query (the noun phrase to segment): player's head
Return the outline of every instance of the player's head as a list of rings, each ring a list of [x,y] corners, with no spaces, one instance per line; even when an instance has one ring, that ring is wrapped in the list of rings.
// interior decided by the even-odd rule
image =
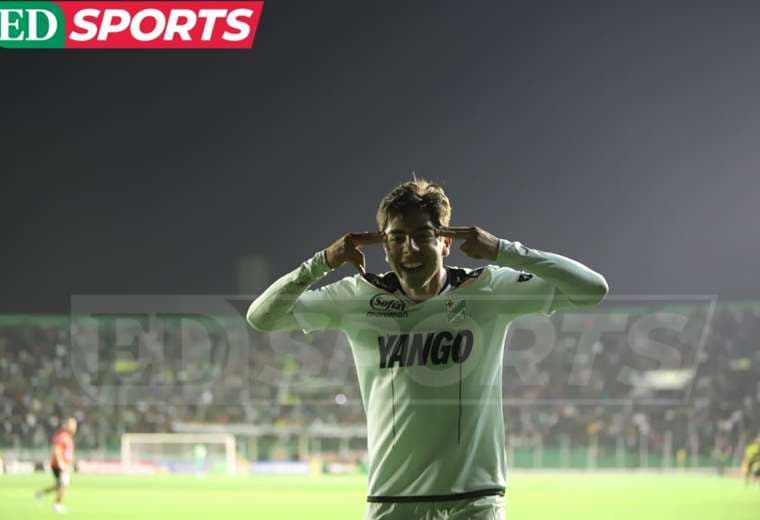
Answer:
[[[449,225],[451,216],[451,204],[442,187],[424,179],[415,177],[414,180],[400,184],[383,198],[378,209],[376,217],[379,230],[385,233],[384,247],[388,264],[400,279],[409,287],[423,287],[442,269],[444,257],[449,255],[452,239],[438,236],[438,228]],[[407,264],[422,264],[416,269],[409,269]]]
[[[77,422],[75,418],[71,417],[68,417],[64,422],[64,427],[68,432],[72,434],[72,435],[76,433],[77,429]]]

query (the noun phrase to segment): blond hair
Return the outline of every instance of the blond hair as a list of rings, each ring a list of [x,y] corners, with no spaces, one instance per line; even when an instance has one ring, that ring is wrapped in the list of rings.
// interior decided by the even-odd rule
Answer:
[[[413,180],[402,183],[389,192],[382,200],[377,211],[376,219],[379,230],[384,231],[389,219],[395,215],[403,214],[414,209],[420,209],[428,213],[435,226],[448,226],[450,221],[452,208],[450,202],[441,185],[429,181],[423,178],[418,178],[413,173]]]

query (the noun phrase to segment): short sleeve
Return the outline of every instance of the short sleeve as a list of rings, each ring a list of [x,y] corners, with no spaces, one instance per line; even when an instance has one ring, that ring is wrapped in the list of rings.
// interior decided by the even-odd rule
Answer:
[[[540,277],[524,271],[519,271],[508,267],[490,266],[492,270],[492,289],[494,294],[503,297],[503,304],[510,314],[529,314],[540,313],[548,316],[554,313],[554,304],[557,294],[556,287]]]
[[[327,330],[341,330],[344,316],[354,298],[357,277],[346,277],[338,281],[316,289],[306,291],[299,296],[292,310],[292,314],[305,334],[316,331]]]

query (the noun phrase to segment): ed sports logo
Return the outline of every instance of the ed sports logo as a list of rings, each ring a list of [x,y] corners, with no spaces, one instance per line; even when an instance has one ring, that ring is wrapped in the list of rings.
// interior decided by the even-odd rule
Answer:
[[[252,48],[264,1],[103,1],[9,2],[1,1],[0,6],[0,47],[18,49],[51,49],[55,48],[76,49],[237,49]]]

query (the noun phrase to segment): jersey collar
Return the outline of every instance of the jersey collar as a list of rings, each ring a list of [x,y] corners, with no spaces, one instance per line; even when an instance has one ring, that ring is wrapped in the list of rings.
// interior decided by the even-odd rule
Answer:
[[[378,288],[393,294],[399,292],[406,297],[410,298],[404,293],[399,280],[395,272],[391,271],[380,275],[372,273],[367,273],[360,275],[369,283]],[[447,290],[452,290],[458,287],[468,279],[479,277],[485,268],[482,267],[468,272],[461,268],[443,266],[447,271],[447,277],[445,282],[438,294],[440,294]]]

